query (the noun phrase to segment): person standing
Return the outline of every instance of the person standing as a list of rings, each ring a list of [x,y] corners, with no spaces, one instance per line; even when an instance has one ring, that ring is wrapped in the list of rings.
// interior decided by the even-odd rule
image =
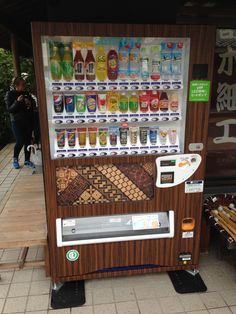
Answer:
[[[35,102],[30,94],[26,89],[26,84],[24,78],[19,76],[13,79],[12,85],[12,89],[6,93],[5,100],[7,110],[10,114],[12,129],[14,135],[16,140],[16,143],[14,147],[13,162],[13,166],[16,170],[20,168],[19,161],[18,162],[20,152],[24,145],[24,152],[25,158],[24,165],[30,168],[34,168],[34,164],[30,160],[30,151],[27,150],[27,148],[31,143],[32,134],[34,118],[34,114]]]

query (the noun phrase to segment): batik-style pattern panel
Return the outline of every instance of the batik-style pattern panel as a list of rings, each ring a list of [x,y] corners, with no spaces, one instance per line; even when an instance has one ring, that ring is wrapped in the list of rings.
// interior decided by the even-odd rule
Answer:
[[[138,164],[116,164],[85,166],[61,167],[57,167],[56,171],[57,185],[57,199],[58,205],[63,206],[85,204],[91,204],[119,202],[136,201],[149,200],[153,198],[154,190],[154,167],[152,163]]]

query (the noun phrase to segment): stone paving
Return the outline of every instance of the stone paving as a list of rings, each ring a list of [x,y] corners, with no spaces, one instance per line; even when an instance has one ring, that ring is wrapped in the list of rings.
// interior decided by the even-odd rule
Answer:
[[[75,308],[71,308],[60,310],[52,310],[50,306],[50,279],[45,277],[45,273],[43,268],[37,268],[18,270],[19,269],[1,271],[0,290],[0,313],[7,314],[15,313],[38,314],[56,313],[61,314],[160,314],[176,313],[201,314],[236,314],[236,271],[234,267],[224,260],[217,259],[214,251],[209,254],[201,256],[200,263],[200,273],[209,290],[205,293],[186,294],[182,295],[176,293],[166,273],[137,276],[112,278],[108,279],[90,280],[86,281],[85,285],[86,289],[86,302],[84,306]],[[7,198],[9,191],[12,187],[16,178],[22,175],[31,175],[33,171],[23,167],[19,170],[12,169],[11,163],[13,144],[9,144],[0,153],[0,205],[1,207]],[[16,262],[19,257],[21,250],[12,248],[7,250],[0,250],[0,261]],[[43,258],[43,249],[39,247],[37,248],[31,248],[28,253],[27,260],[32,260]],[[21,164],[23,163],[21,154]]]
[[[12,156],[14,144],[13,143],[6,145],[0,152],[0,213],[4,203],[4,199],[6,200],[9,193],[8,192],[13,188],[15,179],[19,176],[26,175],[31,175],[32,173],[32,169],[29,169],[25,167],[23,167],[24,160],[23,151],[21,152],[20,157],[20,162],[21,168],[19,169],[13,169],[12,166]]]

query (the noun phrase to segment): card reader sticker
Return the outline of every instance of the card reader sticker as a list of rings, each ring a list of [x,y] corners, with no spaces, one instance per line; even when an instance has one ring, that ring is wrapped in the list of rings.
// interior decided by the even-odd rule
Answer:
[[[174,172],[161,172],[161,175],[160,180],[161,184],[169,184],[174,183]]]

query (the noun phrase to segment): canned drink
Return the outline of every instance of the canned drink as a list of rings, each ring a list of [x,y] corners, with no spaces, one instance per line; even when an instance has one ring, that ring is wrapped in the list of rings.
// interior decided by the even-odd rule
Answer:
[[[161,129],[159,131],[159,135],[160,145],[166,145],[167,139],[167,134],[168,134],[167,130]]]
[[[55,129],[57,141],[57,144],[59,148],[64,148],[65,144],[65,129]]]
[[[107,95],[105,94],[98,94],[98,110],[102,113],[106,113],[107,109]]]
[[[109,133],[110,145],[112,146],[116,146],[117,144],[117,139],[119,131],[119,127],[117,126],[112,126],[110,127],[109,128]]]
[[[125,126],[121,126],[123,127],[120,127],[119,132],[120,130],[120,143],[122,146],[126,146],[127,145],[128,135],[129,128]]]
[[[147,141],[148,133],[149,128],[147,127],[141,127],[139,128],[140,136],[140,143],[143,145],[147,145]]]
[[[65,109],[67,113],[74,113],[75,107],[75,99],[74,95],[66,95],[64,96],[65,100]]]
[[[76,111],[79,113],[84,113],[86,109],[85,96],[84,94],[80,94],[75,96]]]
[[[97,102],[97,95],[95,94],[88,94],[87,96],[86,94],[87,109],[89,113],[93,113],[96,112]]]
[[[168,139],[169,137],[170,144],[175,145],[177,140],[177,130],[175,129],[169,129],[168,132]]]
[[[153,145],[157,143],[157,131],[158,131],[157,127],[150,127],[149,132],[150,143]]]
[[[90,127],[92,128],[88,128],[89,138],[89,143],[91,147],[95,147],[97,142],[97,128],[95,127]]]
[[[69,129],[65,130],[67,131],[67,134],[68,146],[73,148],[74,146],[75,148],[76,140],[76,130],[75,128],[73,129]]]
[[[62,113],[64,109],[64,106],[62,94],[53,94],[53,104],[55,113]]]
[[[138,133],[138,127],[130,127],[130,142],[132,146],[133,146],[137,145]]]
[[[99,142],[100,146],[105,147],[103,146],[107,146],[107,142],[108,128],[99,128]]]

